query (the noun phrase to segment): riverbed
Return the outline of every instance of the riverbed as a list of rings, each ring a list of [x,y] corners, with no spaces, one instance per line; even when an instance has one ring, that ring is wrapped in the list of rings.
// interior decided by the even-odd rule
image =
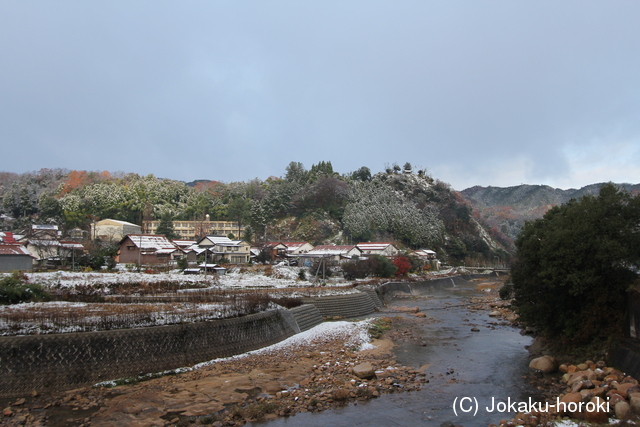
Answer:
[[[417,425],[438,426],[446,422],[466,426],[484,426],[512,418],[515,412],[509,410],[508,403],[526,401],[537,394],[525,378],[528,372],[528,353],[525,347],[533,342],[530,337],[521,335],[517,329],[495,318],[489,317],[487,310],[475,310],[468,303],[470,298],[481,294],[475,281],[451,281],[449,285],[437,287],[417,284],[411,284],[421,295],[395,296],[378,315],[393,317],[395,325],[405,326],[411,332],[406,334],[406,339],[394,339],[396,346],[394,352],[399,363],[425,372],[429,381],[421,391],[383,395],[371,402],[354,404],[317,413],[301,413],[291,417],[246,425],[266,427],[287,426],[413,426]],[[414,314],[392,310],[394,306],[418,307],[427,317],[419,318]]]

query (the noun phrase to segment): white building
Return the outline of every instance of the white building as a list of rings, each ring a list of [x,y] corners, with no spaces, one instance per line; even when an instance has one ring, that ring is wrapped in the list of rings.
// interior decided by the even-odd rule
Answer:
[[[126,235],[133,234],[141,234],[141,227],[138,225],[124,221],[112,219],[105,219],[92,224],[91,225],[91,232],[90,236],[92,240],[98,238],[104,241],[117,242],[123,239]]]

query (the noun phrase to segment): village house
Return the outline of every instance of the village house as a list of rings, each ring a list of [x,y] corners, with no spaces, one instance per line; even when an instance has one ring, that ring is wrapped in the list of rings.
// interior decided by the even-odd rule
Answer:
[[[57,225],[37,225],[35,224],[31,226],[30,235],[27,237],[37,239],[50,239],[54,240],[60,238],[62,234]]]
[[[181,249],[183,253],[182,255],[178,254],[174,255],[176,260],[186,257],[189,264],[197,262],[197,256],[206,249],[201,249],[197,246],[196,241],[192,240],[172,240],[172,243]]]
[[[126,235],[133,234],[142,234],[141,226],[129,222],[112,219],[105,219],[92,224],[90,234],[92,240],[97,239],[108,242],[120,242]]]
[[[122,239],[119,243],[119,249],[116,258],[116,262],[120,263],[131,264],[147,265],[170,264],[183,255],[183,251],[164,236],[160,235],[134,234],[129,234]]]
[[[75,259],[79,259],[85,252],[84,246],[80,243],[69,241],[62,241],[55,239],[37,239],[31,238],[24,242],[27,250],[33,257],[38,266],[66,265],[70,265],[74,263]]]
[[[33,270],[33,264],[34,258],[22,244],[16,243],[0,243],[0,272],[23,271],[29,271]]]
[[[307,253],[315,247],[307,242],[281,242],[286,248],[286,254],[291,256],[292,255],[299,255]]]
[[[423,249],[415,251],[411,253],[423,262],[423,269],[426,270],[436,271],[440,269],[440,263],[437,259],[436,252],[428,249]]]
[[[358,257],[362,255],[362,251],[357,246],[351,245],[319,245],[306,253],[300,255],[303,265],[307,266],[312,264],[316,260],[320,258],[324,259],[334,264],[339,264],[343,262],[351,260],[355,257]]]
[[[197,246],[202,249],[206,249],[208,254],[211,254],[212,257],[211,261],[216,262],[224,258],[225,258],[232,264],[241,264],[249,262],[250,254],[250,244],[242,240],[232,240],[225,236],[208,235],[197,241]]]
[[[419,258],[425,260],[434,260],[438,257],[436,257],[436,252],[432,250],[426,249],[421,249],[412,252],[413,255],[418,257]]]
[[[271,259],[276,259],[285,257],[287,253],[287,247],[281,242],[266,242],[261,246],[260,251],[268,251]]]
[[[362,256],[373,255],[379,255],[387,257],[394,257],[400,255],[400,250],[396,246],[391,243],[387,242],[363,242],[356,245],[362,252]]]
[[[273,260],[287,260],[288,262],[297,261],[300,256],[308,252],[314,248],[314,246],[307,242],[267,242],[260,247],[259,252],[264,250],[269,251],[270,258]],[[255,255],[257,258],[258,254]]]

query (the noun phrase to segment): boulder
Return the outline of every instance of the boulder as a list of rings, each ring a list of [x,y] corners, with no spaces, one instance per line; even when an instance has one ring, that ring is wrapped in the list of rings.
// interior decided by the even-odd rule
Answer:
[[[625,418],[630,414],[631,410],[629,403],[628,404],[625,400],[624,402],[620,402],[616,403],[614,409],[616,417],[616,418],[620,419],[624,419]]]
[[[640,414],[640,393],[629,396],[631,397],[629,401],[632,412],[636,414]]]
[[[529,368],[544,373],[555,373],[558,369],[558,364],[555,358],[548,356],[541,356],[530,361]]]
[[[372,379],[376,377],[375,370],[372,364],[368,362],[364,362],[352,368],[353,374],[359,378],[364,379]]]
[[[566,380],[568,386],[570,387],[576,382],[589,380],[590,381],[596,380],[595,371],[587,370],[585,371],[578,371],[571,374],[565,374],[565,376],[568,375],[568,377]],[[565,379],[564,375],[562,379]]]
[[[594,397],[590,402],[594,405],[587,405],[585,413],[585,417],[587,421],[594,423],[606,423],[608,420],[608,411],[600,410],[604,405],[605,409],[608,406],[606,401],[598,397]]]

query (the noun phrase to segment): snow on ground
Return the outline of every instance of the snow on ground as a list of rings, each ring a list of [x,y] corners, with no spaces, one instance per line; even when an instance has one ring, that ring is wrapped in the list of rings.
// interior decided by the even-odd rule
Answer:
[[[211,275],[184,275],[179,270],[163,273],[155,273],[153,274],[123,271],[114,273],[108,272],[74,272],[64,271],[33,273],[27,273],[30,282],[41,285],[47,288],[73,288],[79,286],[106,286],[120,284],[142,284],[151,285],[164,282],[180,282],[184,287],[205,288],[215,287],[232,288],[276,288],[299,287],[312,287],[317,286],[316,282],[297,279],[301,268],[282,265],[277,265],[272,268],[271,276],[265,276],[262,269],[242,268],[238,267],[230,269],[226,275],[215,277]],[[325,287],[344,286],[349,283],[339,277],[337,278],[330,278],[322,282]],[[311,276],[306,269],[307,277]]]
[[[299,333],[280,342],[267,347],[236,355],[224,358],[218,358],[191,366],[161,372],[142,375],[138,379],[151,378],[172,373],[181,373],[195,370],[221,362],[231,360],[243,358],[250,355],[273,352],[276,351],[280,354],[285,354],[297,347],[307,345],[313,344],[314,341],[337,338],[343,340],[345,348],[364,350],[370,349],[375,347],[371,344],[371,338],[368,332],[369,326],[373,319],[367,319],[355,322],[342,321],[330,322],[324,322],[309,330]],[[114,387],[120,380],[114,381],[107,381],[95,384],[94,387]]]
[[[231,317],[238,312],[232,305],[217,303],[182,303],[178,302],[151,304],[123,304],[89,303],[53,301],[38,303],[24,303],[5,306],[0,304],[0,336],[57,333],[88,332],[108,329],[139,328],[168,325],[186,322],[198,322]]]
[[[318,340],[338,338],[344,340],[344,346],[348,348],[357,348],[361,350],[369,349],[374,347],[370,343],[371,339],[368,332],[368,329],[372,319],[366,319],[358,322],[339,321],[333,322],[324,322],[309,330],[302,332],[280,342],[267,347],[226,358],[220,358],[194,365],[191,369],[196,369],[222,361],[245,357],[248,355],[265,353],[276,351],[282,354],[286,354],[288,350],[299,346],[308,345]]]

